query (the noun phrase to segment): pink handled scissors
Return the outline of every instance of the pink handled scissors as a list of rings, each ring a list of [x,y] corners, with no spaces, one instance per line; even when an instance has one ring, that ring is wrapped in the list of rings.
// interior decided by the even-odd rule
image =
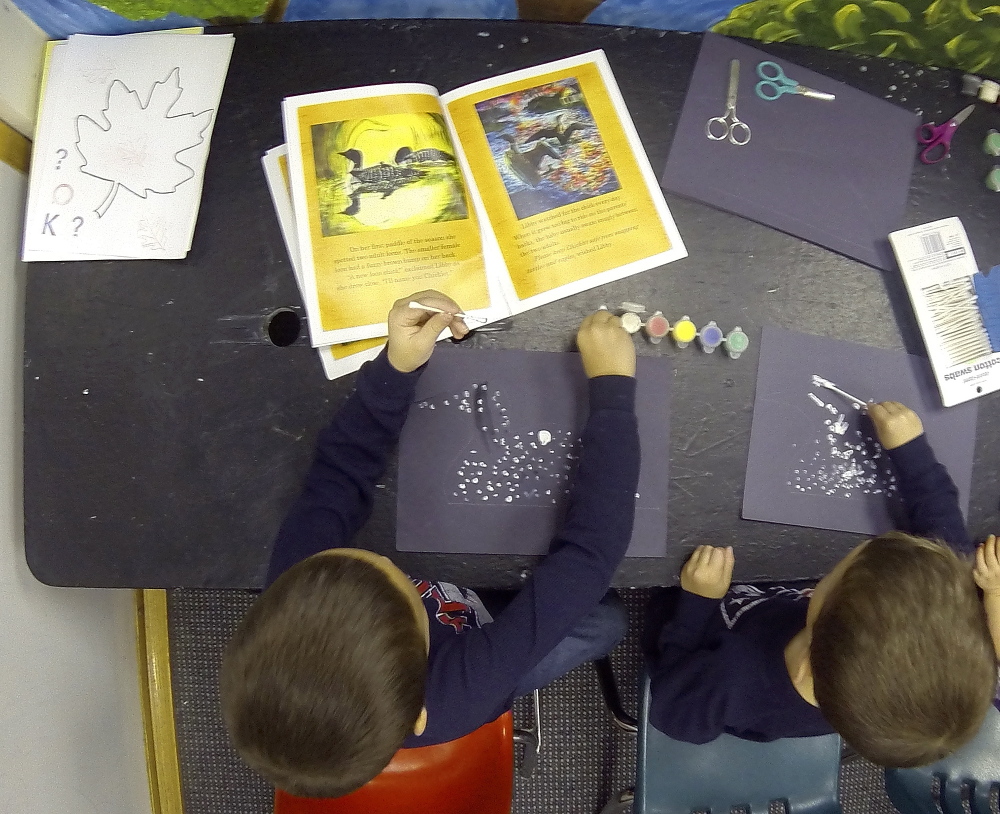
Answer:
[[[921,162],[928,165],[937,163],[948,157],[950,153],[950,143],[955,130],[971,113],[975,106],[971,104],[940,126],[933,123],[923,124],[917,130],[917,142],[926,145],[919,155]]]

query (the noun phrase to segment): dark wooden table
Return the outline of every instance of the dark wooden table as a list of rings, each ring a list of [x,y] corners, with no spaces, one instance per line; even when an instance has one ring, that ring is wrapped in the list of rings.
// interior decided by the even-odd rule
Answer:
[[[263,327],[266,317],[280,307],[302,308],[259,163],[263,151],[283,141],[279,103],[287,95],[383,82],[428,82],[444,92],[467,82],[597,48],[605,49],[656,175],[662,171],[700,43],[699,35],[581,25],[464,21],[359,21],[248,26],[239,29],[208,161],[203,198],[191,253],[184,261],[41,263],[29,267],[26,309],[24,479],[27,559],[41,581],[57,585],[140,587],[247,587],[261,584],[274,534],[308,466],[316,434],[353,386],[353,376],[328,383],[304,338],[285,348],[270,344]],[[746,328],[752,348],[739,360],[638,341],[639,354],[669,356],[674,366],[669,551],[663,560],[627,560],[615,578],[618,585],[672,584],[687,553],[698,540],[738,544],[737,580],[817,578],[858,541],[856,535],[745,521],[740,516],[761,326],[768,323],[922,354],[923,346],[898,273],[883,273],[763,226],[669,195],[667,199],[690,253],[689,258],[520,315],[511,332],[474,338],[480,347],[567,350],[581,317],[601,304],[631,301]],[[1000,263],[1000,198],[981,183],[993,161],[979,149],[987,128],[1000,128],[1000,108],[981,105],[976,115],[957,131],[950,160],[914,170],[906,225],[959,214],[981,265]],[[942,121],[964,105],[958,73],[775,43],[762,48]],[[981,400],[969,526],[977,536],[998,528],[1000,428],[996,394]],[[474,586],[515,587],[531,557],[395,555],[409,573]],[[394,556],[395,466],[379,489],[375,514],[356,543]]]

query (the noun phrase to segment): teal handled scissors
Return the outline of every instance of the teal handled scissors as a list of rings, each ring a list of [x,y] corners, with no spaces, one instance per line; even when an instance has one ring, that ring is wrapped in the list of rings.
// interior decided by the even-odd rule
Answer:
[[[757,75],[762,79],[755,86],[756,93],[761,99],[772,101],[777,99],[784,94],[796,94],[822,100],[835,100],[835,94],[818,91],[804,86],[786,76],[782,68],[776,63],[772,61],[761,61],[756,68]]]
[[[735,59],[730,62],[730,74],[725,113],[721,116],[709,118],[706,124],[706,135],[711,140],[720,141],[727,140],[737,146],[742,146],[748,143],[751,137],[750,127],[736,117],[736,104],[739,81],[740,61]]]

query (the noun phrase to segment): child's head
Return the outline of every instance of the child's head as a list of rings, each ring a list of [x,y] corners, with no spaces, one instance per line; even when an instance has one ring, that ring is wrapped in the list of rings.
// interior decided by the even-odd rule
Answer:
[[[975,736],[993,698],[997,675],[995,654],[970,566],[946,546],[899,532],[887,533],[859,545],[818,584],[807,615],[811,629],[810,659],[815,697],[826,719],[858,753],[881,765],[903,767],[929,764],[949,754]]]
[[[335,797],[354,791],[382,771],[408,734],[424,731],[424,687],[427,665],[428,619],[414,586],[387,558],[357,549],[335,549],[309,557],[284,573],[254,603],[227,648],[219,677],[223,716],[234,745],[246,762],[274,785],[298,796]]]

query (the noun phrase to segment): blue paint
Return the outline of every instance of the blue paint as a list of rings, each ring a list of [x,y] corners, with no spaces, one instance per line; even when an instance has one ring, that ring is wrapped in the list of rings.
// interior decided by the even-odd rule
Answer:
[[[290,0],[283,20],[290,21],[336,19],[428,18],[516,19],[518,15],[516,0]]]
[[[993,352],[1000,352],[1000,264],[986,273],[978,272],[972,276],[977,298],[977,305]]]
[[[52,39],[64,39],[73,34],[80,33],[102,35],[112,35],[206,25],[204,20],[171,13],[157,20],[133,21],[85,0],[15,0],[15,4],[23,11]]]
[[[431,18],[518,19],[516,0],[290,0],[283,19],[287,21],[338,19]],[[64,39],[73,34],[113,35],[208,25],[207,20],[171,13],[157,20],[132,21],[87,0],[13,0],[51,39]]]
[[[604,0],[584,21],[588,23],[651,28],[669,30],[702,32],[728,17],[731,11],[742,3],[729,0],[700,0],[696,3],[689,0]]]

